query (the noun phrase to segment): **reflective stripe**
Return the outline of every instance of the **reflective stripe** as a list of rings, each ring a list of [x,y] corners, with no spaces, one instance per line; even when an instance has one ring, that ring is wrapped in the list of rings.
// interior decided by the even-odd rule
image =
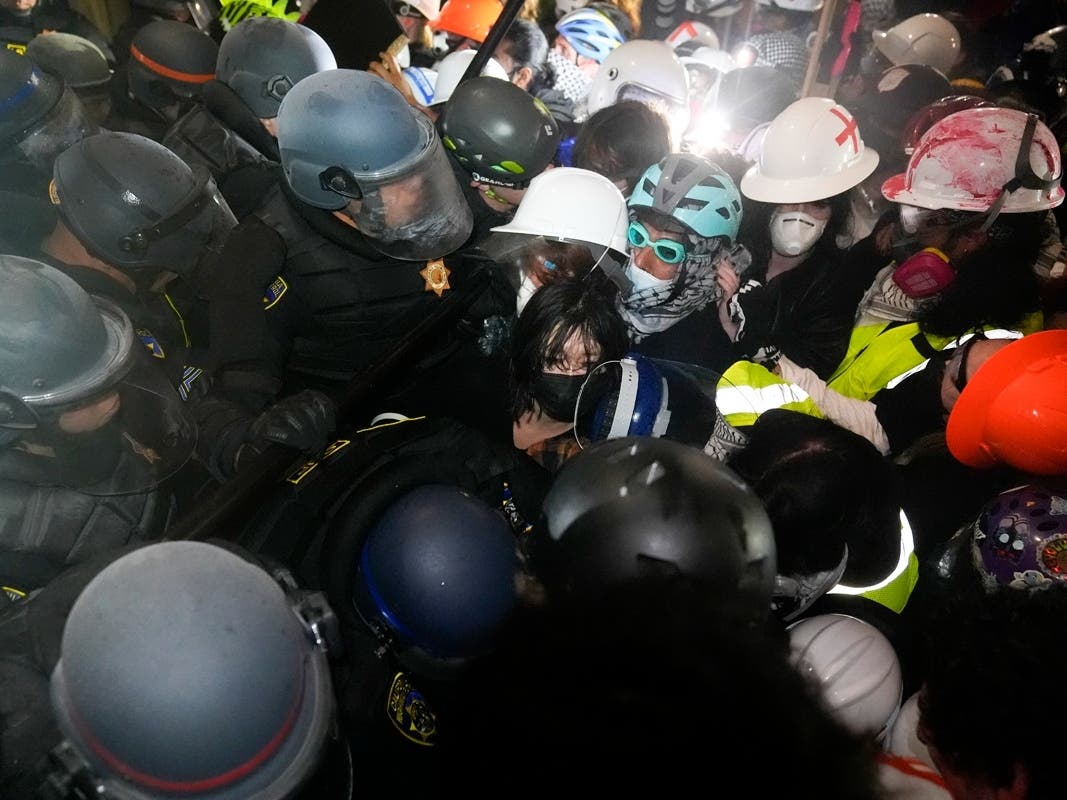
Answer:
[[[776,408],[781,408],[791,403],[802,403],[811,399],[809,394],[800,387],[793,384],[780,383],[764,387],[735,386],[731,388],[718,388],[716,395],[716,404],[723,415],[746,413],[759,413]]]
[[[1024,334],[1020,331],[1008,329],[990,329],[982,332],[986,339],[1021,339]],[[893,388],[910,376],[924,369],[929,363],[931,359],[926,359],[914,367],[891,379],[885,386],[889,389]],[[953,349],[958,348],[978,334],[971,332],[957,338]]]
[[[872,585],[861,587],[853,587],[840,583],[831,589],[827,594],[852,595],[867,595],[885,588],[903,576],[909,571],[914,555],[914,538],[910,524],[902,508],[899,513],[900,523],[900,552],[897,565],[894,569],[886,578]],[[899,599],[903,601],[892,605],[900,607],[893,609],[899,612],[910,593],[910,586],[905,596]],[[882,598],[872,598],[885,603]],[[918,565],[916,558],[915,563],[916,570]]]

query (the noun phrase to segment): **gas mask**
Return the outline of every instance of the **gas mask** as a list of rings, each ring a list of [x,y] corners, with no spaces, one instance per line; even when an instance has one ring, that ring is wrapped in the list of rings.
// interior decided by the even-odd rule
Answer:
[[[938,248],[928,247],[909,257],[896,267],[892,274],[892,280],[908,298],[921,299],[937,294],[949,285],[955,278],[955,270],[951,265],[949,257]]]
[[[796,256],[809,251],[815,246],[827,226],[828,220],[820,220],[804,212],[797,210],[776,210],[771,217],[769,228],[772,246],[779,254],[787,256]]]

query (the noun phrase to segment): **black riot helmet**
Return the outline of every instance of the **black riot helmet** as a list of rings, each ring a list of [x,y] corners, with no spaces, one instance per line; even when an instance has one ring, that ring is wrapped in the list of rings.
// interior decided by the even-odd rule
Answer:
[[[544,103],[510,82],[493,77],[479,76],[460,83],[446,103],[438,123],[444,145],[471,176],[479,182],[508,187],[524,188],[551,163],[559,144],[561,129]]]
[[[305,26],[276,17],[259,16],[244,19],[227,32],[220,43],[215,78],[230,87],[258,118],[276,118],[282,98],[298,82],[309,75],[338,67],[333,52],[321,36]]]
[[[93,42],[83,37],[67,33],[51,31],[35,36],[28,44],[26,54],[45,70],[61,77],[66,85],[77,91],[103,86],[109,82],[112,73],[105,53]]]
[[[128,88],[133,97],[141,103],[152,108],[159,109],[199,96],[203,84],[214,78],[219,46],[206,34],[191,25],[171,20],[156,20],[146,24],[138,30],[131,41],[127,69]]]
[[[445,674],[492,649],[495,636],[509,617],[517,601],[516,579],[521,567],[515,536],[502,514],[457,486],[423,483],[394,498],[364,534],[357,562],[350,567],[351,601],[363,622],[415,672]],[[343,527],[363,518],[358,506],[338,513],[333,525]],[[357,490],[348,501],[349,506],[363,502],[363,494]]]
[[[37,459],[34,481],[44,485],[62,485],[96,495],[124,494],[149,489],[179,469],[189,457],[197,431],[173,388],[137,340],[130,320],[114,303],[91,296],[69,277],[51,266],[24,257],[0,256],[0,416],[0,446],[23,440],[41,445],[52,455]],[[23,460],[36,459],[32,447]]]
[[[182,797],[215,800],[291,798],[319,766],[335,727],[335,705],[326,654],[329,608],[319,596],[301,592],[233,552],[205,542],[177,541],[147,545],[121,557],[98,573],[77,598],[65,623],[59,658],[51,678],[52,706],[65,740],[55,751],[54,760],[65,767],[51,774],[52,785],[64,786],[64,770],[83,791],[124,800]]]
[[[751,597],[754,616],[761,618],[768,614],[776,564],[773,530],[760,500],[733,472],[695,447],[666,439],[625,437],[596,443],[569,461],[558,475],[545,500],[541,525],[530,535],[529,550],[533,572],[545,585],[548,595],[597,595],[614,585],[646,575],[679,575],[700,581],[725,593],[741,592]]]
[[[204,168],[189,166],[165,146],[135,133],[104,132],[80,141],[56,158],[51,196],[64,221],[91,254],[116,268],[128,270],[150,269],[168,270],[188,278],[206,253],[218,251],[236,220]]]
[[[277,116],[279,153],[285,177],[296,198],[315,207],[334,210],[346,209],[362,233],[382,252],[395,258],[418,261],[446,256],[464,244],[473,229],[473,216],[430,119],[407,104],[400,92],[377,76],[362,70],[338,69],[320,72],[303,79],[285,95]]]
[[[79,100],[60,78],[44,70],[33,60],[6,49],[0,48],[0,162],[19,161],[31,164],[47,173],[56,155],[80,139],[99,130],[88,119]]]

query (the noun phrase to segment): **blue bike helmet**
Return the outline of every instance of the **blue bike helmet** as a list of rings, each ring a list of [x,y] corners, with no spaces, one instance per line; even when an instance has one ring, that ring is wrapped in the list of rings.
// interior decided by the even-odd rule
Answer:
[[[672,218],[694,234],[702,238],[725,237],[732,244],[736,239],[742,216],[742,204],[737,186],[724,170],[701,156],[690,154],[670,154],[656,164],[648,168],[638,181],[628,201],[629,209],[647,208]]]
[[[597,9],[579,8],[562,17],[556,24],[556,29],[579,54],[600,63],[616,48],[624,42],[624,37],[610,17]]]

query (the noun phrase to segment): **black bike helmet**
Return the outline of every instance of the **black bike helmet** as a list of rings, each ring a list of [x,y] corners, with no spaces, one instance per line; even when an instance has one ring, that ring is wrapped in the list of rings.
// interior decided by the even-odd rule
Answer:
[[[475,77],[459,84],[445,105],[439,124],[443,143],[461,165],[479,182],[508,187],[524,188],[551,163],[560,142],[560,128],[547,107],[538,99],[512,83],[491,77]]]

